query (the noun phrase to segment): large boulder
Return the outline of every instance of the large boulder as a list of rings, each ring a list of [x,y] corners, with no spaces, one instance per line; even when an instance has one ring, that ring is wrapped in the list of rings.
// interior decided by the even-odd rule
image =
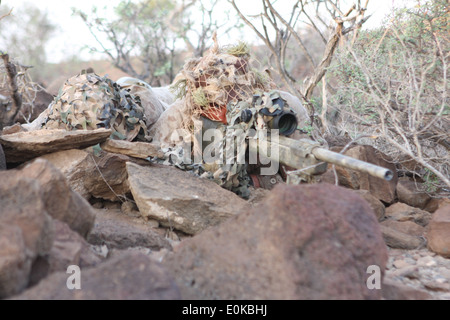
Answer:
[[[179,292],[174,282],[161,265],[149,257],[141,253],[135,252],[128,252],[113,258],[109,259],[95,267],[80,270],[80,281],[81,289],[68,289],[67,284],[70,274],[63,272],[58,272],[53,274],[42,280],[39,284],[17,296],[12,298],[16,300],[48,300],[52,299],[61,300],[173,300],[181,298]]]
[[[435,212],[431,221],[428,227],[426,237],[428,241],[428,248],[432,251],[437,253],[445,257],[450,258],[450,205],[446,205]]]
[[[41,186],[38,182],[24,175],[17,175],[9,171],[0,173],[0,291],[0,299],[18,293],[27,287],[32,266],[38,257],[47,254],[52,244],[52,230],[51,219],[47,213]]]
[[[208,227],[217,225],[235,215],[246,205],[245,201],[233,193],[222,188],[212,181],[205,179],[201,179],[187,172],[171,167],[166,166],[158,167],[154,166],[148,167],[143,167],[133,163],[127,163],[128,179],[132,194],[141,214],[145,217],[157,220],[164,226],[171,227],[189,234],[197,234]]]
[[[257,206],[230,219],[217,227],[206,230],[195,237],[184,241],[175,249],[175,253],[167,256],[163,263],[173,274],[182,292],[183,299],[376,299],[382,298],[380,290],[371,290],[367,288],[368,267],[374,265],[379,266],[382,279],[388,256],[376,217],[366,201],[354,193],[343,188],[325,184],[320,185],[279,185]]]

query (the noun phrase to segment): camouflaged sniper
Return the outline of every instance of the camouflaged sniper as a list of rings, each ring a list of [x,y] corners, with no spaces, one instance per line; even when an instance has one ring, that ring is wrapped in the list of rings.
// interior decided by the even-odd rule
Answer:
[[[144,140],[147,132],[146,120],[142,106],[139,97],[131,94],[111,80],[105,77],[101,77],[93,73],[83,73],[67,80],[57,96],[50,106],[50,111],[46,122],[43,126],[44,129],[58,129],[75,130],[79,129],[90,130],[101,128],[111,128],[113,132],[111,136],[114,139],[118,139],[131,141],[135,139]]]
[[[174,145],[163,145],[162,150],[165,154],[165,159],[163,163],[173,165],[179,168],[193,172],[201,177],[211,179],[223,187],[245,198],[249,196],[248,188],[250,180],[245,162],[237,161],[236,146],[234,142],[242,137],[248,137],[249,129],[267,129],[267,123],[272,117],[264,115],[259,111],[266,109],[268,114],[275,113],[285,109],[293,113],[277,91],[273,91],[275,85],[268,75],[259,72],[251,66],[249,48],[240,42],[237,46],[219,48],[217,40],[213,39],[215,44],[202,58],[192,59],[187,62],[174,82],[173,88],[178,97],[184,105],[183,109],[184,127],[193,138],[195,151],[200,139],[193,130],[202,122],[203,132],[210,127],[221,131],[222,139],[210,143],[201,141],[202,153],[208,144],[211,149],[218,150],[218,158],[224,161],[206,163],[203,157],[201,163],[193,163],[191,154],[186,155],[182,145],[183,141],[178,140]],[[242,122],[242,110],[247,110],[247,120]],[[239,142],[241,147],[247,148],[248,139]]]
[[[213,127],[221,131],[223,139],[213,142],[215,150],[220,150],[220,156],[224,163],[193,163],[185,160],[192,155],[186,155],[182,146],[178,144],[163,147],[166,157],[164,162],[195,173],[200,176],[214,180],[221,186],[232,191],[245,198],[249,196],[248,186],[250,181],[246,169],[246,165],[229,159],[225,160],[225,156],[234,157],[233,146],[229,141],[235,138],[236,129],[241,129],[246,132],[253,126],[253,121],[243,122],[236,121],[242,110],[251,107],[254,94],[259,93],[262,98],[260,105],[255,107],[252,117],[263,127],[263,116],[258,112],[264,103],[270,104],[270,107],[277,108],[271,104],[272,100],[279,97],[276,92],[264,94],[264,92],[270,92],[275,86],[270,77],[251,68],[249,47],[242,42],[235,46],[219,48],[217,39],[213,36],[214,44],[204,57],[190,60],[186,63],[174,82],[173,88],[177,96],[184,104],[183,123],[181,127],[187,130],[193,137],[195,150],[196,139],[194,133],[195,123],[202,122],[204,127]]]

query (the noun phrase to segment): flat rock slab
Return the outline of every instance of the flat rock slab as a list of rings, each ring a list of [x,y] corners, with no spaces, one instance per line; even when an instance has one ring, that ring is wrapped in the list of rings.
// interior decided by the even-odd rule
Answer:
[[[387,219],[403,222],[404,221],[411,221],[421,226],[426,227],[431,220],[432,216],[429,212],[416,208],[409,206],[406,204],[398,202],[386,208],[385,215]]]
[[[63,150],[85,148],[105,141],[111,135],[111,130],[102,128],[95,130],[83,130],[69,131],[57,129],[58,130],[40,130],[25,132],[21,132],[0,136],[0,142],[3,146],[4,151],[7,163],[19,163],[27,161],[45,154]]]
[[[417,237],[423,237],[425,233],[425,227],[423,227],[411,221],[399,221],[388,219],[381,222],[380,223],[380,224],[406,234]]]
[[[137,158],[145,159],[149,157],[156,157],[163,158],[165,154],[160,150],[159,145],[143,142],[131,142],[123,140],[113,140],[109,139],[101,145],[102,149],[108,152],[122,154]]]
[[[171,227],[189,234],[196,234],[211,226],[217,225],[231,217],[237,215],[248,203],[233,193],[222,188],[212,181],[197,177],[189,173],[172,167],[144,167],[127,162],[128,179],[131,192],[142,215],[159,221],[164,226]]]
[[[380,228],[382,232],[384,240],[387,245],[392,248],[406,249],[410,250],[418,248],[424,244],[422,240],[418,237],[410,235],[398,230],[384,224],[380,224]]]

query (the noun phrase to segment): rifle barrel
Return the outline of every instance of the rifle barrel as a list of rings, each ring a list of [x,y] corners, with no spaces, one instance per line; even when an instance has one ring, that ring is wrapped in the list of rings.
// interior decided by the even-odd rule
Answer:
[[[391,170],[338,153],[319,147],[319,143],[304,139],[295,140],[280,135],[277,140],[271,141],[270,137],[260,139],[260,145],[265,145],[264,150],[271,150],[274,146],[278,152],[273,155],[267,157],[272,160],[296,169],[309,168],[305,173],[312,174],[323,174],[326,170],[326,166],[318,165],[320,161],[337,165],[362,172],[368,173],[370,175],[389,181],[393,178],[393,173]],[[250,152],[256,153],[261,151],[255,143],[249,143]]]
[[[376,177],[389,181],[393,178],[393,173],[391,170],[369,163],[347,156],[327,150],[322,148],[317,147],[312,150],[312,154],[318,159],[330,163],[352,169],[364,172]]]

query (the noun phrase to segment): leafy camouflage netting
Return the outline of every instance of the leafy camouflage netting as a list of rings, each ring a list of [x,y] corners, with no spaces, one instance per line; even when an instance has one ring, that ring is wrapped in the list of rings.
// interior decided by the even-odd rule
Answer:
[[[200,115],[214,121],[219,121],[226,124],[227,104],[251,99],[253,95],[256,91],[264,92],[274,89],[275,85],[271,79],[267,74],[258,72],[251,68],[250,52],[246,44],[242,42],[235,46],[219,48],[216,37],[214,35],[214,46],[208,51],[204,57],[190,60],[185,64],[181,72],[175,79],[175,83],[172,87],[176,93],[178,98],[185,98],[186,110],[189,113],[187,118],[186,128],[192,127],[192,118],[198,118]]]
[[[269,76],[265,73],[261,73],[251,68],[250,53],[248,47],[242,42],[235,46],[220,48],[217,43],[217,39],[213,38],[215,44],[204,57],[190,60],[185,64],[180,74],[176,79],[172,87],[183,106],[179,107],[183,114],[182,127],[193,137],[194,145],[194,155],[198,147],[199,139],[194,131],[198,126],[198,122],[202,122],[205,131],[205,123],[219,130],[221,134],[221,139],[215,139],[207,148],[217,150],[219,154],[213,154],[218,161],[205,161],[206,152],[205,143],[201,143],[203,156],[201,163],[191,162],[192,155],[186,155],[182,145],[186,141],[178,140],[179,144],[162,148],[166,155],[166,164],[171,164],[215,181],[223,187],[232,191],[245,198],[249,196],[248,184],[250,180],[247,173],[245,161],[236,158],[246,156],[236,151],[236,145],[243,146],[240,150],[245,150],[248,142],[248,133],[251,128],[260,129],[265,129],[267,120],[259,111],[265,107],[272,113],[281,106],[272,102],[282,97],[274,90],[275,85]],[[241,113],[245,108],[251,112],[247,122],[240,121]],[[254,101],[255,93],[259,97]]]
[[[46,122],[43,126],[44,129],[59,129],[74,130],[78,129],[91,130],[99,128],[111,128],[113,132],[111,138],[131,141],[137,137],[140,140],[145,140],[145,136],[147,131],[146,120],[142,106],[139,97],[131,94],[111,80],[105,77],[101,77],[93,73],[83,73],[67,80],[57,96],[50,106],[50,111]]]

